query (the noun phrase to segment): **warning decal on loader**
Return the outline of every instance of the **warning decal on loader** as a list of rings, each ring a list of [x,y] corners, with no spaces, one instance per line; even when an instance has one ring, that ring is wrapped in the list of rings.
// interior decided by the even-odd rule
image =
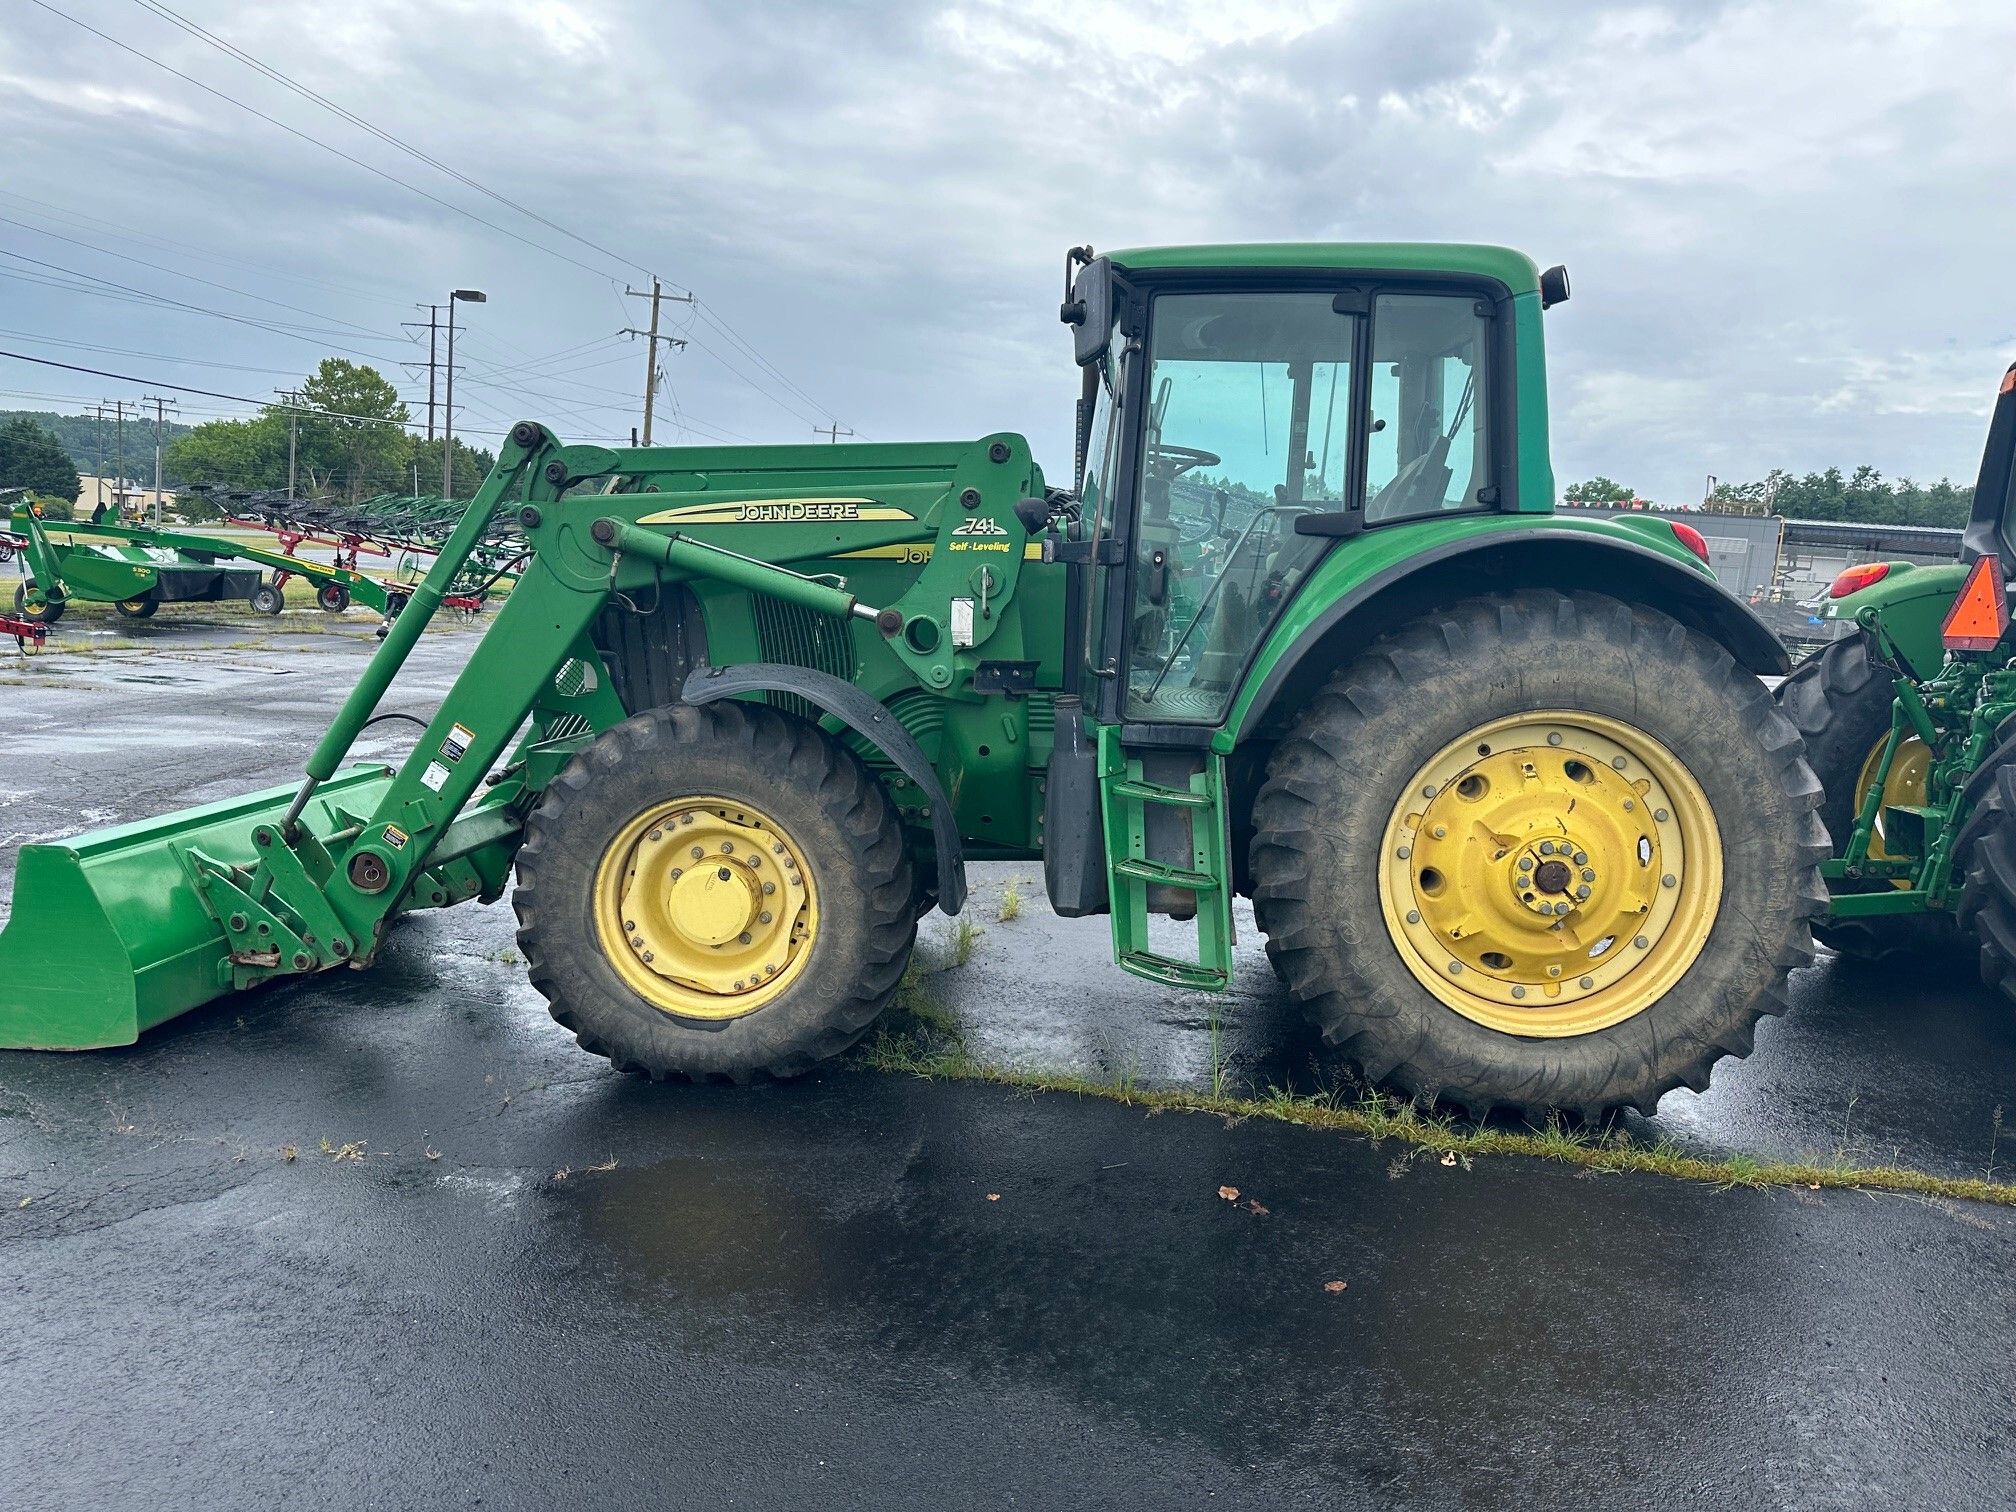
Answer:
[[[448,761],[459,761],[466,753],[475,738],[474,732],[458,722],[452,725],[450,731],[441,746],[441,753]]]
[[[1997,555],[1984,555],[1977,560],[1942,624],[1942,641],[1947,650],[1988,651],[1995,648],[2010,624],[2004,583]]]

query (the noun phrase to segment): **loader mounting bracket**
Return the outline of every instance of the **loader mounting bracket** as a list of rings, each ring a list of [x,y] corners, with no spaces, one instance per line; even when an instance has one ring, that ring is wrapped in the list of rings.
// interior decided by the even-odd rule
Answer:
[[[685,702],[699,704],[750,692],[779,691],[800,696],[840,721],[884,753],[927,796],[936,854],[938,906],[950,916],[962,912],[967,890],[962,846],[950,800],[930,760],[890,709],[849,682],[813,669],[783,663],[749,663],[730,667],[702,667],[687,676],[680,695]]]

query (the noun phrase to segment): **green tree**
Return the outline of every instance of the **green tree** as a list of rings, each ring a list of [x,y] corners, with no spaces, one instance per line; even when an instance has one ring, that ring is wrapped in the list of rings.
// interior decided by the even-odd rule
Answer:
[[[372,367],[337,358],[325,358],[299,391],[302,408],[320,413],[299,416],[298,463],[317,488],[340,493],[352,502],[390,487],[411,454],[405,426],[411,415],[392,384]]]
[[[170,443],[164,451],[164,468],[179,478],[243,488],[275,487],[285,483],[287,432],[286,420],[269,412],[249,420],[221,420],[206,422]]]
[[[1571,504],[1592,505],[1607,504],[1611,505],[1628,504],[1637,497],[1634,490],[1605,476],[1600,475],[1588,481],[1569,485],[1564,494],[1565,500]]]
[[[29,418],[18,417],[0,426],[0,487],[25,487],[36,493],[74,503],[82,489],[79,474],[55,436]]]

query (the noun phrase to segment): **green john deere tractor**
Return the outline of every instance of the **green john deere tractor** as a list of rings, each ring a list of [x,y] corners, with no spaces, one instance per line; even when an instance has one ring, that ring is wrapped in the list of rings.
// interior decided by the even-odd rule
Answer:
[[[1328,1041],[1373,1079],[1476,1110],[1641,1107],[1749,1048],[1758,1016],[1782,1010],[1787,969],[1807,961],[1827,848],[1801,743],[1758,679],[1785,667],[1774,637],[1706,572],[1704,544],[1683,525],[1554,516],[1541,311],[1567,297],[1566,273],[1497,247],[1408,244],[1204,246],[1069,254],[1064,307],[1083,381],[1072,487],[1049,486],[1017,434],[946,444],[613,449],[563,445],[535,422],[514,427],[491,474],[309,761],[303,785],[21,850],[12,919],[0,940],[0,1042],[20,1048],[112,1046],[229,991],[376,960],[401,913],[513,893],[530,978],[584,1048],[651,1077],[746,1079],[798,1073],[852,1045],[892,997],[925,911],[962,909],[967,858],[1040,859],[1058,913],[1108,916],[1119,966],[1166,989],[1224,989],[1234,969],[1234,894],[1249,895],[1273,968]],[[411,754],[397,769],[342,762],[476,541],[508,510],[530,546],[525,572]]]
[[[2005,372],[1994,406],[1959,564],[1944,567],[1880,562],[1850,567],[1833,584],[1828,613],[1855,628],[1800,664],[1777,690],[1781,707],[1801,733],[1826,793],[1822,813],[1838,852],[1822,867],[1833,893],[1830,913],[1816,928],[1828,945],[1853,958],[1939,963],[1977,945],[1984,980],[2016,998],[2016,665],[2008,640],[2005,574],[2016,558],[2016,366]]]

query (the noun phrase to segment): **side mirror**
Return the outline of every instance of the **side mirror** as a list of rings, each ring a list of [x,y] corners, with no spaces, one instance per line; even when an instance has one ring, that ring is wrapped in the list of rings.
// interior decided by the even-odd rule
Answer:
[[[1102,257],[1088,261],[1071,286],[1069,296],[1060,308],[1059,320],[1073,328],[1074,360],[1080,367],[1092,364],[1105,355],[1110,339],[1112,320],[1112,273],[1110,261]]]
[[[1564,265],[1556,265],[1541,272],[1539,279],[1539,289],[1543,311],[1570,299],[1570,286],[1568,272]]]

